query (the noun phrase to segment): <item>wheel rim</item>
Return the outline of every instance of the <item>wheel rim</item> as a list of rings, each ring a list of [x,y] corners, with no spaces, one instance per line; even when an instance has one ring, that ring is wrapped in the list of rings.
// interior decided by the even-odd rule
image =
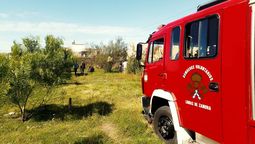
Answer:
[[[167,140],[172,139],[174,138],[175,134],[174,126],[172,121],[169,117],[165,116],[161,116],[159,119],[158,125],[158,129],[160,134],[163,138]]]

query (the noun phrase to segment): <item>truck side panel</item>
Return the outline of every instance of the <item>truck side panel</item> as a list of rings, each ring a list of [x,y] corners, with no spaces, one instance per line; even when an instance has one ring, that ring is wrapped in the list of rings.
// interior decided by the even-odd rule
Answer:
[[[248,143],[248,124],[247,126],[248,118],[248,102],[247,104],[249,93],[248,89],[249,87],[249,80],[250,76],[249,72],[250,62],[249,64],[250,59],[249,52],[250,47],[247,43],[247,26],[248,18],[249,11],[247,2],[240,4],[224,9],[223,19],[222,24],[222,39],[221,37],[222,45],[222,88],[221,86],[222,94],[222,114],[224,143],[227,144],[235,143],[238,144],[244,144]]]

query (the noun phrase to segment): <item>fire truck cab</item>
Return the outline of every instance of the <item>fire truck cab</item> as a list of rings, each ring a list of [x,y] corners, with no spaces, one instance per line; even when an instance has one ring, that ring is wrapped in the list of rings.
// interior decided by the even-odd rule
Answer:
[[[241,144],[255,144],[255,104],[254,81],[255,35],[254,31],[255,25],[255,0],[217,0],[206,4],[199,6],[197,12],[163,26],[157,31],[151,34],[147,42],[146,58],[144,64],[144,70],[142,74],[142,87],[144,96],[142,98],[143,113],[149,122],[153,124],[155,133],[165,142],[175,144],[182,144],[188,139],[202,143]],[[137,44],[137,59],[141,61],[143,43]],[[206,137],[207,141],[197,140],[196,134]]]

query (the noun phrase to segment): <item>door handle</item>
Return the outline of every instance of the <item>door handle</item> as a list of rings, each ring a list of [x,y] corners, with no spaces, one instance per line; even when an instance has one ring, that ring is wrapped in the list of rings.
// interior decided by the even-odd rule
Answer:
[[[213,92],[218,92],[219,91],[219,87],[218,83],[214,82],[210,82],[212,83],[209,83],[209,90]]]

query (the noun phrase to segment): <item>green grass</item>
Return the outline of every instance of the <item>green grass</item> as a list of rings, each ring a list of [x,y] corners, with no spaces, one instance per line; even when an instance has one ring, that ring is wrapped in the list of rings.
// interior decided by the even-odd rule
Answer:
[[[45,106],[32,108],[32,104],[28,106],[29,111],[34,113],[33,117],[29,120],[23,123],[17,118],[12,118],[8,116],[4,116],[8,113],[13,111],[18,112],[17,108],[7,101],[3,100],[4,104],[0,105],[0,143],[50,143],[56,143],[63,144],[68,143],[79,144],[84,143],[88,144],[101,143],[134,144],[161,143],[152,130],[151,126],[146,122],[141,114],[141,110],[140,98],[141,94],[140,77],[139,75],[134,75],[114,73],[104,73],[100,71],[94,73],[86,76],[74,77],[66,84],[55,89],[50,99]],[[73,106],[70,112],[68,108],[68,101],[71,97]],[[31,100],[36,99],[45,93],[39,91]]]

